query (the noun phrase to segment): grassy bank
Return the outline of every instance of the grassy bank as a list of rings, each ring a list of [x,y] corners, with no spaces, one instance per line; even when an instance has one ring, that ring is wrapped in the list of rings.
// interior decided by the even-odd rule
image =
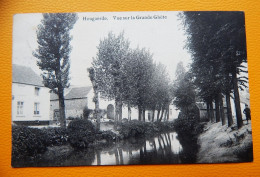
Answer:
[[[236,125],[231,126],[233,127],[222,126],[220,122],[218,123],[209,123],[204,127],[204,131],[200,135],[198,139],[198,143],[200,146],[199,151],[197,155],[197,159],[198,163],[212,163],[235,162],[244,162],[248,161],[249,162],[253,160],[252,143],[252,133],[251,124],[245,125],[237,131]]]

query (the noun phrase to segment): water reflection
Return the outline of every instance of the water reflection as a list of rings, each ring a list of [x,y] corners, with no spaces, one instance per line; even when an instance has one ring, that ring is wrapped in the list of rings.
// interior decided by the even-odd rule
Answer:
[[[174,163],[180,163],[179,153],[182,152],[182,147],[180,143],[177,138],[177,134],[174,132],[169,133],[165,133],[155,137],[146,139],[145,138],[131,139],[127,141],[121,142],[116,143],[111,149],[111,147],[107,150],[103,149],[96,152],[96,157],[92,165],[114,165],[137,164],[151,164]]]
[[[15,166],[19,167],[26,166],[74,166],[97,165],[116,165],[139,164],[162,164],[185,163],[195,163],[196,157],[196,152],[194,152],[194,147],[196,150],[197,144],[192,145],[190,144],[194,142],[188,141],[190,139],[182,136],[178,137],[176,132],[171,132],[169,133],[165,133],[149,138],[131,138],[124,141],[115,142],[111,144],[107,144],[103,146],[99,146],[94,148],[88,148],[81,151],[77,150],[73,150],[69,145],[60,146],[49,148],[44,154],[37,157],[32,157],[29,161],[17,162]]]

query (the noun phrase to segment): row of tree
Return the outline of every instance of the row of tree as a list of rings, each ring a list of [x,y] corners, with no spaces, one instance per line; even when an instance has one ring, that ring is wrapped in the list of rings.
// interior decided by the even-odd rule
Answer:
[[[95,98],[94,102],[98,105],[99,92],[101,97],[112,100],[115,100],[115,118],[116,122],[122,120],[122,106],[124,105],[128,107],[128,119],[131,120],[131,108],[133,107],[138,108],[138,119],[144,121],[145,121],[145,110],[153,110],[153,113],[151,117],[151,121],[155,121],[155,110],[158,110],[157,121],[161,121],[163,117],[169,115],[169,104],[171,103],[170,82],[165,66],[154,62],[152,54],[145,48],[140,49],[138,47],[134,49],[130,48],[130,42],[125,38],[123,33],[119,34],[118,36],[110,32],[107,37],[101,40],[97,48],[98,50],[96,57],[93,58],[92,67],[88,69],[89,73],[95,92]],[[96,115],[95,115],[98,119],[98,111],[95,111]]]
[[[244,12],[184,12],[179,15],[183,21],[184,28],[187,36],[187,48],[193,57],[189,74],[186,74],[186,79],[190,78],[190,80],[196,88],[199,96],[202,100],[207,103],[208,120],[219,122],[221,120],[223,125],[226,124],[223,108],[223,97],[225,97],[227,107],[228,127],[233,124],[230,99],[231,95],[234,95],[237,125],[239,129],[243,124],[240,104],[239,89],[244,89],[248,80],[245,74],[246,72],[244,64],[247,62],[246,47]],[[214,121],[213,105],[213,101],[215,104],[216,117]],[[191,96],[195,95],[191,92],[190,92]],[[183,82],[187,84],[188,82]]]
[[[152,121],[155,119],[154,111],[158,109],[157,120],[161,121],[163,117],[169,115],[169,105],[171,100],[169,80],[165,67],[161,64],[156,64],[153,60],[152,54],[144,48],[131,49],[129,41],[125,39],[123,33],[117,36],[110,32],[107,37],[100,41],[98,48],[97,56],[93,60],[93,67],[88,69],[90,78],[92,82],[95,95],[93,99],[96,107],[94,114],[99,122],[99,95],[106,98],[115,100],[116,109],[116,113],[115,117],[116,121],[122,120],[122,106],[127,104],[129,113],[128,119],[131,120],[131,107],[137,107],[139,111],[138,119],[145,121],[145,110],[153,110]],[[77,14],[71,13],[51,14],[45,13],[37,29],[37,36],[38,48],[32,53],[37,59],[37,64],[43,72],[42,75],[45,86],[51,89],[52,92],[58,95],[59,99],[60,122],[62,127],[66,127],[64,96],[64,88],[69,87],[69,77],[70,61],[69,57],[71,50],[70,42],[72,38],[70,32],[78,18]]]

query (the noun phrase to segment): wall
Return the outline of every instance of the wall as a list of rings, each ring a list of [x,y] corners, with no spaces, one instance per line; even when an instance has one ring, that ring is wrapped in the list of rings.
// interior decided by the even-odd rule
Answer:
[[[88,105],[88,100],[87,98],[83,98],[81,99],[77,99],[65,100],[65,113],[67,118],[70,117],[79,117],[83,115],[83,108]],[[51,101],[50,108],[50,117],[53,118],[53,112],[55,109],[59,109],[59,104],[58,100],[54,100],[56,101]]]
[[[49,89],[44,87],[38,87],[40,88],[39,92],[39,96],[35,96],[35,86],[22,84],[14,83],[12,85],[12,121],[46,121],[50,120],[49,117],[50,100],[50,96]],[[22,101],[24,102],[23,115],[17,115],[17,101]],[[39,108],[41,109],[39,110],[40,114],[38,115],[34,115],[34,103],[40,103]]]

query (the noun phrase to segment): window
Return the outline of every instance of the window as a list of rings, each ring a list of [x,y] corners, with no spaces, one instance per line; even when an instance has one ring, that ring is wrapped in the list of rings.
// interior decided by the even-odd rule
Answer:
[[[40,87],[39,89],[39,87],[35,87],[35,96],[39,96]]]
[[[23,115],[23,111],[24,103],[25,102],[19,101],[17,103],[17,115]]]
[[[40,108],[39,110],[40,103],[34,103],[34,115],[39,115],[40,113]]]
[[[170,109],[170,116],[172,116],[172,109]]]

